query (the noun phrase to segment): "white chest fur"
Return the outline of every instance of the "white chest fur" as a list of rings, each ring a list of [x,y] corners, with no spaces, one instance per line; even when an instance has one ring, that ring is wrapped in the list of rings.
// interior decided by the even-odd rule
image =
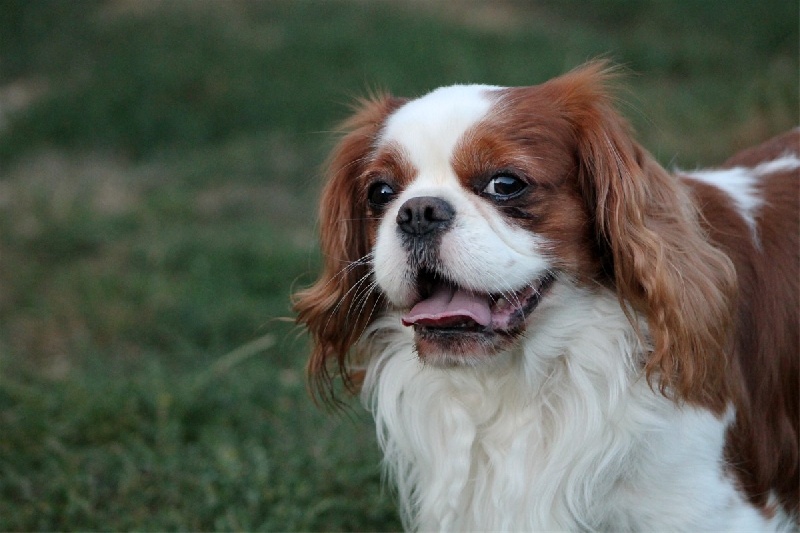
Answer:
[[[416,530],[570,530],[648,531],[755,530],[774,529],[737,492],[725,471],[723,456],[725,430],[732,416],[720,419],[708,411],[677,405],[652,390],[638,371],[640,344],[613,294],[591,293],[563,284],[559,296],[572,304],[539,309],[525,339],[515,352],[504,354],[483,367],[446,369],[425,367],[415,355],[412,333],[394,316],[377,320],[363,338],[371,357],[363,397],[374,416],[387,470],[398,491],[405,527]]]

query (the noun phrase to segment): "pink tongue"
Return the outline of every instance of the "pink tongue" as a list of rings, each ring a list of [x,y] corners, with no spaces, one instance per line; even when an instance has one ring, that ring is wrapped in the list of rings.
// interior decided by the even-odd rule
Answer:
[[[487,296],[477,294],[445,284],[439,284],[432,295],[416,304],[402,319],[402,323],[406,326],[417,325],[439,327],[454,326],[471,320],[482,326],[488,326],[492,319]]]

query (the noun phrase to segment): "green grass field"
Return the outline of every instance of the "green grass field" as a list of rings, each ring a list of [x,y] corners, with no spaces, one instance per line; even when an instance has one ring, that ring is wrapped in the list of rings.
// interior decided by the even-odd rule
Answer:
[[[794,126],[798,120],[798,4],[781,0],[661,2],[636,0],[513,2],[291,1],[5,0],[0,7],[0,530],[398,530],[391,490],[382,483],[371,421],[355,399],[343,414],[316,408],[307,393],[303,372],[308,340],[291,322],[290,292],[311,282],[318,266],[315,218],[321,163],[332,144],[331,132],[353,98],[375,87],[415,96],[439,85],[468,82],[514,85],[538,83],[600,55],[630,70],[625,110],[646,145],[662,163],[687,168],[719,162],[732,152]]]

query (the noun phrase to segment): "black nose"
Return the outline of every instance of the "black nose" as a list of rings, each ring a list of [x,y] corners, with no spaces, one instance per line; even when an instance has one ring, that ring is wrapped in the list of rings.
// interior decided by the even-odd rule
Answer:
[[[408,200],[400,207],[396,218],[399,228],[404,232],[412,236],[422,236],[434,232],[440,232],[449,227],[455,215],[455,211],[451,204],[441,198],[435,197],[416,197]]]

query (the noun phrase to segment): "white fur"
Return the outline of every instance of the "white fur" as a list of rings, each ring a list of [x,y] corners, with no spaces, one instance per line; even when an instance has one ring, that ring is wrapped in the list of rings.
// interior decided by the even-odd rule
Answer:
[[[437,89],[422,97],[407,103],[390,116],[383,129],[379,144],[383,144],[394,141],[399,142],[411,158],[411,162],[431,179],[446,178],[451,174],[449,158],[464,132],[484,118],[492,105],[490,94],[496,87],[481,85],[456,85]]]
[[[375,418],[388,472],[397,486],[405,527],[414,530],[471,531],[479,530],[530,531],[763,531],[775,527],[744,502],[723,470],[722,448],[730,415],[720,420],[707,411],[687,407],[681,408],[650,389],[636,370],[640,346],[613,294],[589,292],[561,282],[547,307],[537,311],[531,334],[518,349],[498,357],[493,363],[477,368],[443,369],[423,366],[415,355],[412,336],[393,315],[375,322],[363,339],[374,356],[369,366],[363,396]]]
[[[359,352],[371,354],[362,396],[375,418],[388,473],[396,485],[405,527],[412,530],[483,531],[759,531],[779,528],[779,518],[768,522],[741,496],[725,468],[723,448],[732,413],[720,418],[708,411],[674,403],[650,388],[641,373],[643,348],[614,294],[604,288],[583,289],[561,276],[528,320],[525,336],[514,347],[473,367],[441,368],[423,365],[415,351],[413,331],[401,325],[399,311],[376,319],[361,338]],[[549,268],[542,239],[506,222],[489,203],[461,187],[449,163],[460,138],[489,111],[488,87],[458,87],[440,90],[402,107],[390,119],[377,145],[400,146],[419,173],[389,208],[380,226],[373,256],[377,283],[397,309],[410,305],[413,279],[398,238],[395,218],[398,206],[413,196],[434,195],[447,199],[456,210],[456,220],[442,240],[440,260],[459,284],[488,292],[520,288]],[[735,196],[744,214],[754,213],[759,203],[755,194]],[[726,171],[747,185],[752,182],[744,172]]]
[[[741,167],[735,167],[727,169],[696,171],[684,173],[687,177],[713,186],[725,192],[731,199],[736,207],[739,214],[746,222],[757,245],[760,243],[757,227],[756,220],[759,211],[763,205],[763,200],[758,189],[762,179],[772,173],[793,170],[800,168],[800,159],[794,155],[789,155],[759,165],[753,168]]]

